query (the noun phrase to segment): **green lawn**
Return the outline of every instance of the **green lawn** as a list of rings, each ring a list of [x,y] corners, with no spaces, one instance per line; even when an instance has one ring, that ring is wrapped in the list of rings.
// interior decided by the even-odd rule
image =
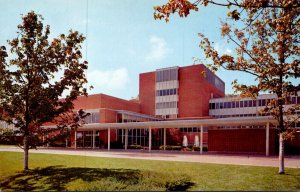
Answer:
[[[277,174],[277,168],[229,165],[176,162],[124,159],[119,159],[92,157],[43,154],[30,154],[29,165],[31,169],[26,172],[22,171],[23,154],[14,152],[0,152],[0,191],[9,189],[18,190],[77,190],[145,190],[210,190],[300,190],[300,169],[286,169],[286,175],[281,175]]]

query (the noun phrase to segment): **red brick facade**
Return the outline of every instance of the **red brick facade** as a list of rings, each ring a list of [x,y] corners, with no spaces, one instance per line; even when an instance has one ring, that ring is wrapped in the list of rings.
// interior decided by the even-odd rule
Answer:
[[[208,130],[208,151],[229,152],[237,152],[258,153],[265,154],[266,150],[266,130],[264,129],[220,129],[216,130]],[[271,155],[277,153],[276,147],[275,147],[278,140],[278,137],[275,129],[270,129],[269,137],[269,150]]]
[[[89,95],[88,97],[79,97],[74,103],[74,108],[77,109],[94,109],[105,108],[117,110],[126,110],[136,112],[140,112],[140,107],[139,103],[133,102],[126,100],[103,94],[97,94],[93,95]]]
[[[218,97],[223,97],[224,93],[209,83],[205,78],[202,72],[204,71],[204,65],[191,65],[193,66],[179,67],[179,99],[178,104],[179,112],[178,117],[203,117],[209,115],[209,100],[211,96]],[[155,115],[155,72],[149,72],[140,74],[139,85],[139,96],[141,108],[141,113],[151,115]]]
[[[179,101],[178,103],[179,113],[178,117],[203,117],[209,115],[209,100],[213,94],[216,97],[223,97],[224,93],[220,91],[216,88],[211,85],[205,78],[202,72],[204,71],[204,65],[193,65],[191,66],[183,67],[179,69]]]
[[[139,97],[140,103],[141,113],[149,115],[155,115],[155,72],[151,72],[147,73],[144,73],[140,74],[139,83]]]

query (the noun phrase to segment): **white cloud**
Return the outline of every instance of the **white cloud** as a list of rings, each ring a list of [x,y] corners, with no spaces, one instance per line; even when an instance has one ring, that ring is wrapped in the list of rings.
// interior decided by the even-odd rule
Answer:
[[[150,45],[150,50],[148,54],[146,56],[146,60],[149,61],[160,61],[171,51],[168,47],[166,41],[162,38],[160,38],[156,36],[152,36],[149,41]]]
[[[101,91],[101,92],[109,90],[111,91],[115,90],[119,90],[126,89],[126,85],[127,85],[130,79],[129,77],[128,70],[125,68],[118,68],[120,69],[112,70],[108,70],[104,71],[96,70],[91,71],[87,74],[89,85],[91,85],[95,88],[91,91],[93,92],[97,92]]]
[[[214,47],[215,50],[220,54],[231,54],[232,52],[232,50],[228,48],[226,48],[226,44],[224,44],[216,43]]]

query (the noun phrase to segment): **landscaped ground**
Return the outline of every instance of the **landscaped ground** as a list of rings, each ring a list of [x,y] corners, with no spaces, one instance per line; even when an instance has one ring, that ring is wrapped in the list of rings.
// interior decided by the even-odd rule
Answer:
[[[277,168],[265,167],[243,166],[176,162],[124,159],[101,158],[97,157],[74,156],[45,154],[30,154],[29,164],[30,170],[26,172],[22,172],[23,160],[23,154],[15,152],[0,152],[0,190],[12,189],[17,190],[101,190],[179,190],[281,190],[300,190],[300,169],[286,169],[286,175],[281,175],[277,174]]]

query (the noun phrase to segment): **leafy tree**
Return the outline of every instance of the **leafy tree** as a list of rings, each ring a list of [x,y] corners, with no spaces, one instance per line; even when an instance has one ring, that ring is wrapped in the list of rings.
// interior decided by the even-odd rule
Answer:
[[[64,132],[70,128],[75,129],[82,123],[82,119],[87,115],[81,109],[78,113],[73,112],[73,102],[78,96],[83,95],[87,96],[87,90],[83,87],[87,82],[86,77],[84,72],[87,68],[87,62],[82,60],[81,45],[85,38],[84,36],[76,31],[70,30],[68,35],[62,34],[50,42],[48,39],[50,32],[50,28],[48,25],[44,27],[41,16],[32,11],[22,17],[22,22],[18,27],[18,36],[8,42],[11,47],[10,50],[11,54],[8,62],[8,54],[5,46],[0,46],[0,109],[3,111],[0,114],[0,119],[12,124],[18,129],[18,133],[23,136],[24,161],[24,169],[28,170],[28,151],[37,145],[42,134],[53,132],[57,133]],[[47,122],[51,122],[58,125],[56,129],[44,129],[40,127]],[[63,70],[63,74],[60,78],[56,75]],[[64,99],[61,99],[63,93],[67,95]],[[69,121],[63,121],[67,115]]]
[[[255,97],[261,92],[267,92],[276,94],[277,98],[269,101],[263,112],[271,114],[278,121],[279,127],[279,173],[284,174],[284,141],[293,135],[294,122],[299,121],[299,115],[295,115],[295,110],[299,110],[299,105],[292,105],[291,96],[295,96],[300,90],[299,80],[300,74],[299,46],[300,40],[299,25],[300,27],[300,1],[296,0],[245,0],[241,1],[233,0],[221,1],[221,3],[213,0],[197,0],[194,4],[186,0],[169,0],[165,5],[154,7],[155,11],[154,16],[155,19],[164,19],[168,22],[170,14],[177,12],[180,17],[185,17],[189,14],[191,10],[197,11],[199,6],[217,5],[222,6],[227,6],[229,10],[228,15],[231,19],[221,23],[221,35],[226,38],[236,46],[235,54],[230,55],[226,54],[222,55],[215,50],[211,41],[202,34],[198,34],[201,38],[200,45],[208,59],[209,58],[214,62],[208,66],[214,71],[223,68],[228,70],[245,72],[254,76],[256,81],[254,85],[249,85],[239,84],[235,79],[233,86],[236,92],[240,92],[242,96]],[[285,109],[285,105],[290,106]]]

